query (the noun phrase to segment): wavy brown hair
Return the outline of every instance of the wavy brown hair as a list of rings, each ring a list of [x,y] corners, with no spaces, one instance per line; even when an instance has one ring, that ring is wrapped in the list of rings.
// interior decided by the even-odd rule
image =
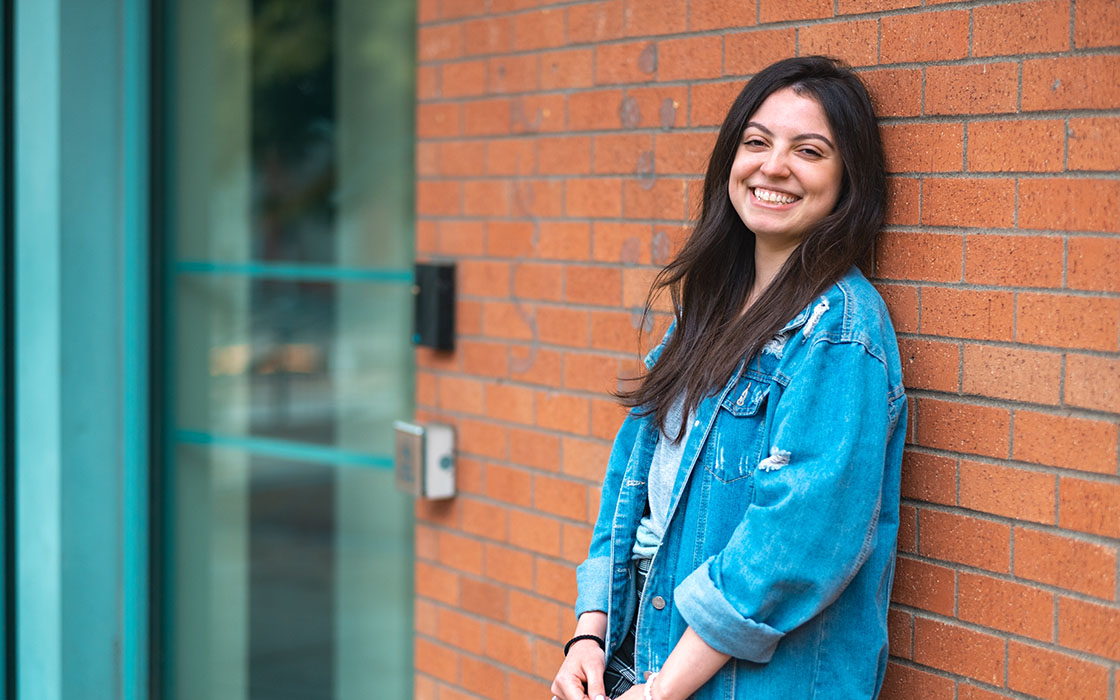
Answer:
[[[649,314],[655,297],[667,288],[673,303],[676,327],[655,365],[633,389],[617,392],[621,402],[645,415],[652,414],[663,431],[670,427],[677,430],[674,441],[681,438],[685,426],[665,426],[669,407],[683,394],[687,416],[705,396],[715,393],[729,380],[741,359],[750,359],[791,319],[856,264],[868,260],[885,214],[886,183],[883,151],[874,110],[864,85],[846,65],[825,56],[784,59],[762,70],[748,82],[733,103],[721,127],[706,170],[700,215],[680,252],[657,276],[646,300],[645,314]],[[755,276],[754,254],[755,236],[733,208],[728,195],[729,174],[746,124],[767,97],[784,87],[816,100],[824,110],[843,164],[841,192],[834,210],[809,231],[757,299],[744,311]]]

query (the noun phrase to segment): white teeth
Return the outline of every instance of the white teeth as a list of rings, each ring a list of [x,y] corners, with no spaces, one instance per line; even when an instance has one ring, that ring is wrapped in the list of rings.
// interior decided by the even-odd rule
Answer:
[[[787,204],[796,201],[799,197],[756,187],[753,191],[755,195],[759,200],[770,203]]]

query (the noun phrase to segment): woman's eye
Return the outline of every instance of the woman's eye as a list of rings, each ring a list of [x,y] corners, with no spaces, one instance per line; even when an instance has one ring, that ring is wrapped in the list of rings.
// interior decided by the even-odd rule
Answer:
[[[758,138],[749,138],[744,141],[745,145],[754,147],[761,146],[765,146],[765,142]]]
[[[818,158],[823,157],[820,152],[813,148],[804,148],[800,150],[804,154],[814,158]]]

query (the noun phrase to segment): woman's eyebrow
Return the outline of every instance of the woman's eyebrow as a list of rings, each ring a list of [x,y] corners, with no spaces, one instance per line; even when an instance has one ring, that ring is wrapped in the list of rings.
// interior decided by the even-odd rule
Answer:
[[[808,139],[817,139],[822,141],[831,148],[835,149],[835,147],[827,137],[813,132],[806,133],[797,135],[794,140],[798,141]],[[751,127],[756,128],[768,136],[773,136],[772,132],[762,124],[753,121],[747,123],[744,129]]]

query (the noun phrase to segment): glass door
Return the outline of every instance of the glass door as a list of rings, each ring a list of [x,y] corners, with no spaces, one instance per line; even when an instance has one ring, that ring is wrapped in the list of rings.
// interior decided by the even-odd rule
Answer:
[[[180,0],[166,5],[165,204],[168,235],[166,269],[167,472],[164,476],[163,695],[182,700],[407,698],[412,694],[412,503],[392,487],[392,420],[412,416],[413,356],[409,342],[411,314],[413,104],[415,11],[413,0]]]

